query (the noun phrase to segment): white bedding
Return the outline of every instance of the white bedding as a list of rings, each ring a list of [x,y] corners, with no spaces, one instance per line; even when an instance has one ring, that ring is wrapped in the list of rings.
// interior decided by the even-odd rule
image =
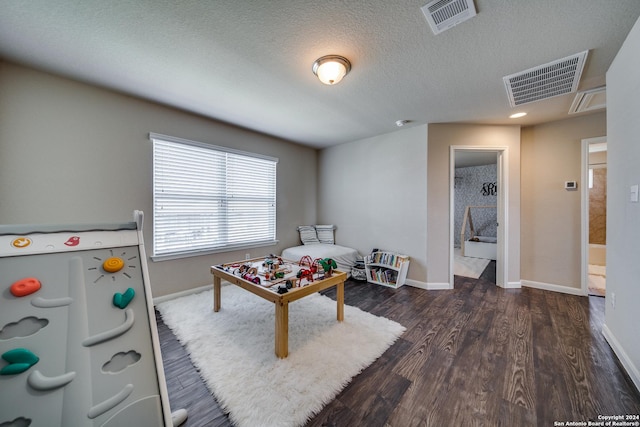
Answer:
[[[286,260],[294,261],[298,261],[304,256],[309,256],[314,260],[317,258],[332,258],[336,263],[339,270],[346,273],[349,277],[351,273],[351,268],[355,265],[356,261],[361,258],[357,250],[333,244],[310,244],[287,248],[283,250],[281,257]]]
[[[497,256],[497,238],[493,237],[477,236],[478,241],[470,240],[464,242],[464,251],[463,255],[466,257],[481,258],[493,260],[496,260]]]

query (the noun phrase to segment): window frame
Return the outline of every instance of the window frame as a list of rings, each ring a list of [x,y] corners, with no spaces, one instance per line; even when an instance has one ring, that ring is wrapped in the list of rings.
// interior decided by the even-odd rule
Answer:
[[[191,257],[251,248],[270,246],[278,244],[277,235],[277,166],[280,159],[273,157],[186,139],[155,133],[149,133],[149,139],[152,143],[152,181],[153,211],[152,254],[150,258],[154,261],[160,261]],[[159,236],[157,226],[158,193],[156,174],[156,141],[161,143],[170,144],[178,148],[181,146],[194,147],[211,151],[212,155],[223,155],[226,159],[229,155],[241,161],[254,159],[273,163],[273,175],[268,177],[271,181],[269,185],[272,189],[267,198],[262,197],[262,204],[272,204],[264,215],[268,238],[252,241],[245,241],[237,243],[223,241],[221,245],[215,245],[193,249],[182,249],[176,248],[171,251],[164,250],[158,253],[157,242]],[[215,197],[202,197],[197,200],[219,203],[221,211],[226,211],[233,198],[229,194],[228,185],[218,201]],[[215,232],[228,236],[231,215],[211,212],[212,215],[218,215],[222,220],[223,227]],[[226,183],[229,175],[227,166],[229,162],[225,162],[225,166],[221,168]],[[190,200],[190,196],[183,196],[181,200],[179,195],[173,195],[177,201]]]

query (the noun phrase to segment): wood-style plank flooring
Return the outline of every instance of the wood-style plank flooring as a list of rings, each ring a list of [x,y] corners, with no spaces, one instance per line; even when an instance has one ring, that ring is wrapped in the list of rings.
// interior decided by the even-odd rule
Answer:
[[[307,425],[312,426],[553,426],[555,421],[580,421],[597,420],[598,415],[640,414],[640,396],[601,334],[604,320],[604,298],[575,296],[534,289],[505,290],[484,279],[472,279],[456,276],[455,289],[448,291],[427,291],[406,286],[396,290],[349,280],[345,286],[345,303],[401,323],[408,329],[387,352],[359,375]],[[229,419],[221,410],[190,361],[186,352],[156,312],[171,407],[188,409],[189,417],[184,426],[231,426]],[[334,291],[327,291],[326,296],[335,297]]]

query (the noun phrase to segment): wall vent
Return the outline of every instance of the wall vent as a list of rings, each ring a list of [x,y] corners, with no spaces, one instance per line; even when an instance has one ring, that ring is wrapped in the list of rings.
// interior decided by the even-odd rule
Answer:
[[[573,92],[577,90],[588,52],[588,50],[580,53],[511,75],[502,77],[508,94],[510,105],[513,107]]]
[[[454,26],[471,18],[477,14],[473,0],[434,0],[425,5],[421,9],[427,20],[434,34],[438,34]]]
[[[573,114],[597,110],[602,109],[606,107],[606,86],[578,92],[575,97],[573,102],[569,110],[569,114]]]

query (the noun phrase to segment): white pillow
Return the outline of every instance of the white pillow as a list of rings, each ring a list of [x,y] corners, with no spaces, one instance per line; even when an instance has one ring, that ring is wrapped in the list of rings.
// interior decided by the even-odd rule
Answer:
[[[315,225],[315,231],[316,229],[318,239],[320,243],[329,244],[334,244],[334,235],[335,225]]]
[[[297,230],[298,230],[300,234],[300,238],[301,242],[305,245],[312,244],[319,244],[320,242],[316,233],[316,230],[314,226],[298,226]]]

